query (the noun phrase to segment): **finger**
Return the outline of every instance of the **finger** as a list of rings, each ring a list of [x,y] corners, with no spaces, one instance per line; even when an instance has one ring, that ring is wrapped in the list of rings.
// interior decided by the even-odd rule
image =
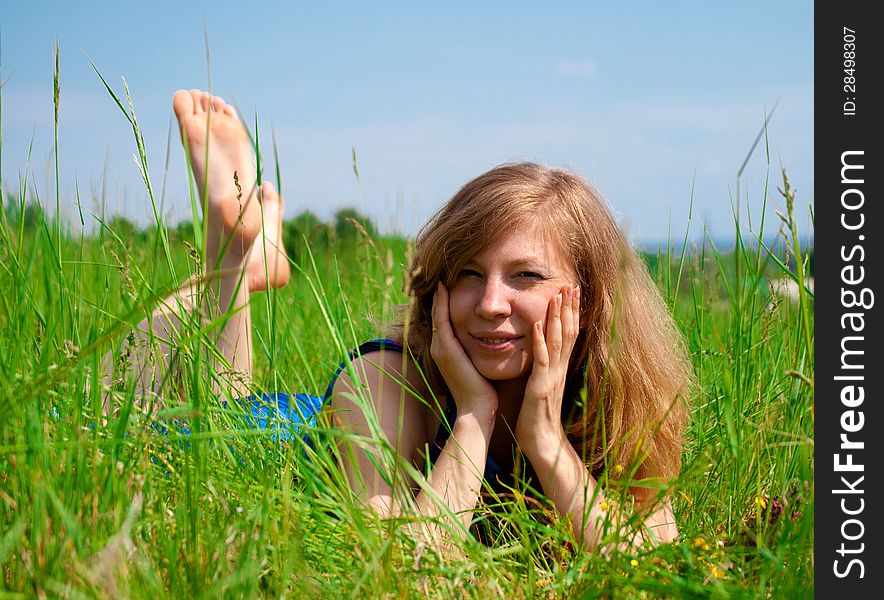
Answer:
[[[532,376],[540,372],[548,369],[550,365],[550,358],[546,340],[543,331],[543,321],[536,321],[533,326],[533,356],[534,362],[532,370]]]
[[[550,302],[548,308],[546,330],[545,335],[551,363],[556,364],[560,359],[563,346],[562,318],[563,300],[563,293],[561,292],[553,297]]]
[[[447,288],[440,282],[437,286],[436,292],[434,296],[432,327],[434,335],[438,335],[442,338],[448,339],[449,334],[453,335],[450,324],[449,317],[449,296]]]
[[[439,291],[438,286],[434,292],[432,298],[431,317],[431,327],[433,335],[433,338],[436,338],[435,334],[438,330],[437,323],[437,316],[439,301]]]
[[[575,287],[572,305],[572,315],[574,331],[574,341],[576,344],[576,340],[580,332],[581,294],[580,286],[579,285]]]
[[[464,365],[463,360],[469,362],[465,352],[456,337],[450,321],[449,300],[450,295],[446,286],[440,282],[437,286],[437,290],[434,299],[434,314],[432,327],[431,350],[434,359],[439,366],[447,380],[448,375],[453,375],[457,372],[463,374]],[[472,370],[471,366],[466,370]]]
[[[577,327],[574,307],[577,303],[576,298],[577,289],[569,286],[563,292],[562,322],[563,338],[563,351],[569,353],[573,346],[576,336]]]
[[[562,307],[561,311],[562,331],[564,346],[566,346],[569,341],[569,335],[571,331],[572,309],[572,294],[573,288],[567,285],[562,291]]]
[[[439,296],[439,301],[438,312],[440,323],[449,321],[449,295],[447,289],[443,283],[439,282],[437,289]]]

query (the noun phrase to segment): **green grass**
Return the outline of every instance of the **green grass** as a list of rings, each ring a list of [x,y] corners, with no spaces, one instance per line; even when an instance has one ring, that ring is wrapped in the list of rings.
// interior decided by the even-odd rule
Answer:
[[[120,416],[103,425],[100,416],[103,355],[125,356],[127,331],[203,261],[197,227],[169,229],[162,222],[146,231],[125,233],[121,220],[89,236],[66,234],[64,226],[27,207],[24,192],[15,192],[5,204],[0,225],[0,409],[0,590],[12,597],[437,597],[810,597],[813,589],[813,298],[805,294],[798,303],[772,297],[766,282],[772,277],[804,277],[786,265],[803,265],[791,201],[785,214],[782,242],[773,256],[744,246],[722,253],[711,244],[662,249],[648,262],[687,340],[699,384],[674,501],[681,537],[677,543],[605,557],[578,549],[568,528],[543,504],[533,503],[518,493],[478,512],[484,544],[471,537],[444,558],[410,538],[407,519],[379,520],[363,511],[347,486],[330,445],[278,444],[265,433],[233,428],[231,410],[222,410],[206,369],[213,328],[197,330],[183,346],[183,398],[164,416],[186,418],[195,431],[191,436],[160,435],[134,406],[131,382],[117,383]],[[256,389],[321,393],[346,349],[377,335],[376,323],[390,320],[393,306],[404,301],[401,286],[407,251],[407,240],[318,227],[304,232],[313,244],[289,240],[295,274],[288,288],[252,297]],[[145,159],[134,110],[117,101],[133,128],[141,158]],[[336,441],[343,434],[320,426],[317,437]],[[758,223],[753,234],[762,238],[764,223]],[[149,182],[146,159],[140,164]]]

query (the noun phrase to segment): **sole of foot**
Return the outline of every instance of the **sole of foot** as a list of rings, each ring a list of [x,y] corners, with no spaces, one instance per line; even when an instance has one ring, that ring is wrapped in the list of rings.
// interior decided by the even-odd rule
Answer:
[[[200,202],[205,204],[209,256],[214,256],[225,242],[230,256],[225,256],[224,262],[240,261],[244,259],[263,226],[256,190],[256,172],[251,145],[246,131],[233,108],[219,97],[197,90],[180,90],[173,96],[173,108],[179,124],[183,143],[187,152],[200,196]]]

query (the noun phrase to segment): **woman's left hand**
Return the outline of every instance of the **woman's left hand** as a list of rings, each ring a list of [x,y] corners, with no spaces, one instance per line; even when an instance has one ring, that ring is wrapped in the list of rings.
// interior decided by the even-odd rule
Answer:
[[[563,397],[570,357],[579,333],[580,295],[579,287],[567,286],[551,299],[548,307],[545,331],[541,320],[533,324],[533,367],[527,385],[515,432],[517,441],[521,449],[530,459],[545,450],[556,451],[566,439],[561,419]]]

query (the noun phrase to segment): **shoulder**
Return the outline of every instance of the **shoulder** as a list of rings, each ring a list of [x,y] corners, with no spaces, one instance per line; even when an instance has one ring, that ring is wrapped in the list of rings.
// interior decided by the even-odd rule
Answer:
[[[334,384],[333,394],[348,393],[357,393],[366,389],[376,394],[383,393],[383,389],[409,391],[423,397],[426,390],[423,378],[418,367],[398,343],[385,341],[381,344],[374,342],[364,344],[352,353],[348,362],[344,364]]]
[[[435,412],[431,409],[427,389],[420,371],[408,354],[389,349],[380,349],[366,352],[351,359],[350,364],[341,373],[334,385],[329,403],[332,417],[337,427],[362,436],[373,437],[379,429],[389,441],[396,440],[395,445],[403,455],[418,460],[421,449],[432,440],[434,432],[432,424],[438,422]]]
[[[386,345],[379,348],[363,348],[362,352],[351,355],[351,360],[340,373],[332,388],[330,404],[336,413],[358,407],[364,412],[367,407],[373,406],[380,416],[400,413],[401,408],[407,421],[418,419],[424,421],[427,415],[429,393],[420,370],[408,353],[404,352],[392,345]],[[345,422],[351,419],[343,418]]]

